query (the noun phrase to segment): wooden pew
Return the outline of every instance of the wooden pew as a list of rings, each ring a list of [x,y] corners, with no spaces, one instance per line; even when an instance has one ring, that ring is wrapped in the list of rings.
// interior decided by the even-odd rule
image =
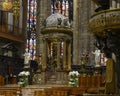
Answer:
[[[2,90],[0,90],[0,95],[3,96],[5,95],[5,92]]]
[[[60,90],[53,90],[52,95],[53,96],[69,96],[68,91]]]
[[[34,92],[34,96],[47,96],[46,92],[44,91],[46,90],[37,90]],[[48,94],[48,96],[49,96],[49,95]]]
[[[77,87],[53,87],[51,88],[47,88],[43,90],[36,90],[34,94],[36,94],[33,96],[67,96],[72,95],[76,96],[81,95],[86,92],[85,91],[83,88]]]
[[[100,86],[103,86],[104,78],[104,77],[105,76],[101,75],[97,74],[99,75],[95,75],[89,76],[91,75],[81,76],[79,78],[79,87],[84,89],[86,92],[91,94],[92,93],[96,94],[100,92],[98,91],[101,91],[102,88],[102,90],[104,89]]]
[[[66,86],[62,87],[58,87],[46,88],[43,90],[36,90],[35,92],[35,96],[67,96],[72,95],[77,96],[81,96],[86,93],[91,94],[99,94],[100,89],[102,80],[100,79],[102,79],[102,75],[94,75],[92,76],[80,76],[79,79],[79,87],[68,87]]]
[[[35,91],[35,95],[33,96],[69,96],[68,93],[68,91],[60,90],[52,88],[54,89],[50,88],[46,89],[48,88],[44,89],[45,90],[37,90]]]
[[[105,75],[102,75],[100,81],[101,79],[99,90],[100,95],[101,93],[104,94],[105,92]]]
[[[7,96],[12,96],[16,95],[16,91],[14,90],[0,90],[0,95]]]
[[[0,75],[0,86],[3,86],[4,84],[4,80],[5,82],[4,78],[5,79],[4,77]]]
[[[87,92],[88,93],[92,94],[90,93],[95,94],[99,93],[100,81],[101,83],[100,79],[101,81],[101,75],[95,75],[91,76],[91,85],[92,86],[88,87]]]
[[[0,87],[0,95],[7,96],[13,96],[18,95],[16,96],[21,96],[21,87],[9,87],[4,86]]]
[[[79,87],[83,87],[81,88],[86,87],[87,87],[87,76],[80,76],[79,79]]]

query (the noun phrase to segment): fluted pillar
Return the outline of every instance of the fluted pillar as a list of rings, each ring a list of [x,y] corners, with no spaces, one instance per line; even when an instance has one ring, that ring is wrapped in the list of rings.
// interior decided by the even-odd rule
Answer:
[[[63,49],[63,68],[66,69],[66,42],[64,42]]]
[[[74,2],[73,1],[74,5],[74,12],[73,10],[74,14],[74,26],[73,39],[73,49],[76,49],[74,50],[73,51],[73,64],[77,65],[79,62],[79,28],[80,30],[79,21],[79,1],[82,1],[80,0],[73,0]]]
[[[51,0],[37,0],[37,21],[36,28],[36,32],[37,36],[36,34],[37,41],[36,39],[37,44],[36,48],[37,50],[36,49],[37,53],[38,56],[42,55],[43,51],[42,53],[43,48],[42,50],[43,46],[42,37],[41,30],[42,26],[41,26],[44,19],[45,19],[50,15],[51,9]],[[27,13],[25,11],[23,15]]]
[[[68,48],[68,70],[71,70],[71,43],[69,41]]]
[[[117,7],[117,1],[115,0],[111,0],[110,3],[110,9],[118,8]]]
[[[46,68],[46,54],[47,56],[46,51],[47,50],[46,45],[47,43],[45,39],[43,41],[43,45],[42,58],[42,70],[45,70]]]
[[[60,42],[58,40],[57,45],[57,69],[60,69]]]
[[[117,0],[117,8],[120,8],[120,0]]]
[[[110,0],[110,9],[112,9],[112,0]]]

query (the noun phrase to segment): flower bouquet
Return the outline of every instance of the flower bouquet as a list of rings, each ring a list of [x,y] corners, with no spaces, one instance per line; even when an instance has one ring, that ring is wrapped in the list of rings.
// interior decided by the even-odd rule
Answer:
[[[29,83],[29,78],[30,72],[28,71],[23,71],[18,74],[19,78],[19,82],[18,83],[19,85],[24,87],[28,85]]]
[[[73,86],[77,87],[78,85],[78,76],[80,75],[78,71],[70,71],[68,77],[69,75],[69,86],[75,87]]]

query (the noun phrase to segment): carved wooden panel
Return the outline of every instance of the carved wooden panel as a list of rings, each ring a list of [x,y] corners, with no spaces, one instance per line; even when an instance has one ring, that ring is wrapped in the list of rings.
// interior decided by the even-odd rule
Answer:
[[[5,77],[5,81],[8,83],[12,83],[10,81],[11,77],[16,77],[17,79],[17,76],[22,69],[23,69],[24,65],[24,60],[20,58],[16,58],[4,56],[0,56],[0,75]]]

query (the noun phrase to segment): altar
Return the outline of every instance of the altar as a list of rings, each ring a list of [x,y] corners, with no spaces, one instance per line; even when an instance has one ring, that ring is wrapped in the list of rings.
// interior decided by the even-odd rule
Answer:
[[[35,91],[40,90],[44,90],[44,88],[52,88],[48,86],[43,86],[45,87],[38,85],[28,85],[30,86],[22,87],[22,88],[21,92],[22,96],[34,96]]]
[[[66,87],[63,85],[29,85],[25,87],[22,87],[21,92],[22,96],[36,96],[35,93],[40,91],[40,92],[47,89],[48,90],[54,87],[55,87],[55,88],[59,86],[60,87]]]

